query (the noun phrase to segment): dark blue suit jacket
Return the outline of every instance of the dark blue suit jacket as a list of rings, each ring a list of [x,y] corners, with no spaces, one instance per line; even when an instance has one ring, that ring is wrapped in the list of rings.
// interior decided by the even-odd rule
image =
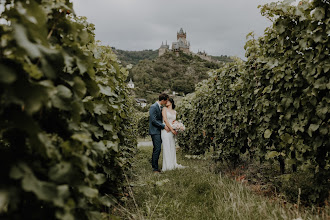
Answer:
[[[164,123],[163,125],[163,120],[161,111],[157,102],[152,105],[151,106],[149,110],[149,134],[152,135],[157,134],[161,134],[161,129],[164,129],[165,127]]]

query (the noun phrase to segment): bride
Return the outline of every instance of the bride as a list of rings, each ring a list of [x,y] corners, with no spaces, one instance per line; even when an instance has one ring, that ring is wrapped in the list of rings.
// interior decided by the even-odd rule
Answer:
[[[171,170],[178,168],[183,168],[185,167],[177,163],[176,157],[175,136],[177,133],[172,127],[173,122],[176,120],[176,114],[174,100],[171,98],[169,98],[166,104],[166,107],[163,108],[162,113],[163,119],[165,124],[170,130],[170,132],[167,132],[164,128],[161,132],[161,136],[163,147],[163,162],[162,171]]]

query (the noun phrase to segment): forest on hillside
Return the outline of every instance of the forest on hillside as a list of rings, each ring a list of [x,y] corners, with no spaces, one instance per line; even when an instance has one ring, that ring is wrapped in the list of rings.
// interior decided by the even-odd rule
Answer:
[[[135,65],[139,63],[139,61],[144,60],[152,60],[157,58],[158,56],[158,50],[154,50],[148,49],[150,50],[134,51],[129,51],[113,48],[113,50],[117,56],[120,61],[121,61],[123,66],[129,65],[130,64]]]
[[[123,66],[129,65],[130,64],[135,65],[139,63],[140,61],[145,60],[153,60],[157,58],[158,58],[158,48],[157,50],[147,49],[140,51],[132,51],[117,49],[115,47],[111,47],[116,55],[121,62]],[[215,61],[226,62],[224,63],[233,61],[231,57],[230,56],[224,55],[214,56],[210,55],[211,58]]]
[[[194,92],[196,84],[209,77],[208,72],[219,68],[225,64],[222,63],[209,62],[198,57],[182,53],[178,57],[174,54],[168,53],[154,60],[145,60],[141,61],[130,70],[129,77],[135,82],[135,90],[134,90],[136,97],[145,98],[149,102],[154,100],[160,92],[167,91],[172,93],[174,91],[180,95],[184,95],[189,93]]]
[[[228,62],[232,62],[233,60],[231,57],[226,55],[214,56],[210,55],[212,56],[210,56],[213,60],[227,63]]]

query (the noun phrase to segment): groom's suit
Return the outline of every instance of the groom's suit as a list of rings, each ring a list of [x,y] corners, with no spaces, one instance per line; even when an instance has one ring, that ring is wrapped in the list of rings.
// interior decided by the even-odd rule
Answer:
[[[159,157],[161,150],[161,142],[162,144],[161,137],[161,130],[165,128],[165,126],[163,122],[162,114],[160,105],[157,102],[152,105],[151,106],[149,110],[149,133],[151,136],[153,144],[152,165],[152,167],[154,171],[158,170],[158,163]]]

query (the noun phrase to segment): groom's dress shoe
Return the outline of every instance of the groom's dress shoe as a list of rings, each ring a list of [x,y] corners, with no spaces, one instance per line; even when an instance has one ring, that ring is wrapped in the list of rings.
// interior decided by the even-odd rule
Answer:
[[[161,173],[161,171],[159,170],[155,170],[152,172],[157,173]]]

